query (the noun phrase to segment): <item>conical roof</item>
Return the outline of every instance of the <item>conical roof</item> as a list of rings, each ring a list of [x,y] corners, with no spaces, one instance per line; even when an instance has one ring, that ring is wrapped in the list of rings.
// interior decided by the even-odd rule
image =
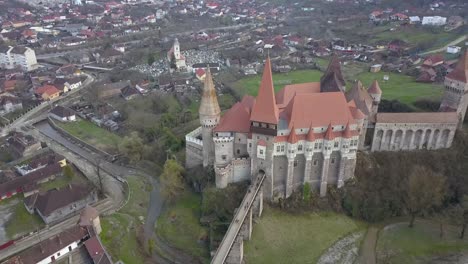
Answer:
[[[368,89],[368,93],[371,94],[382,94],[382,93],[381,89],[377,80],[374,80],[371,85]]]
[[[251,121],[264,122],[262,123],[277,124],[278,122],[278,108],[276,104],[272,75],[270,58],[268,57],[266,61],[263,74],[262,79],[257,97],[254,105],[252,111],[251,117]]]
[[[298,143],[297,142],[298,140],[297,135],[295,131],[294,125],[293,127],[292,125],[291,131],[288,138],[288,142],[292,144]]]
[[[368,115],[370,111],[373,101],[372,97],[371,97],[366,89],[365,89],[360,81],[356,81],[352,88],[346,92],[345,96],[347,101],[350,102],[348,101],[354,100],[355,103],[357,107],[358,108],[366,115]]]
[[[327,68],[327,69],[324,74],[321,78],[321,92],[334,92],[343,91],[341,87],[345,87],[346,84],[341,70],[341,66],[339,58],[335,55],[333,55]]]
[[[334,139],[333,130],[331,123],[330,123],[328,127],[325,135],[325,139],[328,140],[332,140]]]
[[[455,80],[465,83],[468,83],[468,48],[461,57],[456,66],[454,70],[449,73],[446,77]]]
[[[199,112],[200,116],[212,116],[219,115],[221,111],[218,103],[215,88],[212,77],[210,69],[209,70],[209,66],[206,71],[206,76],[205,76],[203,92],[200,105]]]
[[[316,138],[314,132],[312,124],[311,123],[308,134],[307,135],[307,141],[311,142],[315,141]]]
[[[352,135],[350,127],[349,120],[348,122],[343,133],[343,137],[346,138],[351,138],[352,136]]]

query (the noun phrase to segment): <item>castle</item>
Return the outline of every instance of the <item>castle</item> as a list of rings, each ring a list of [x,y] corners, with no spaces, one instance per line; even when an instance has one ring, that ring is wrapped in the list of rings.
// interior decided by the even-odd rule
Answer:
[[[422,149],[436,149],[450,147],[457,127],[467,108],[468,77],[467,52],[465,52],[455,69],[446,76],[444,98],[439,112],[427,113],[377,113],[382,94],[379,83],[375,80],[367,90],[358,80],[347,92],[338,57],[333,57],[326,71],[319,82],[286,85],[283,89],[275,93],[273,84],[270,59],[266,59],[264,70],[257,97],[245,96],[221,116],[215,89],[210,71],[206,75],[199,112],[201,127],[186,135],[186,167],[193,167],[201,164],[214,167],[216,175],[216,186],[223,189],[230,183],[249,180],[260,171],[266,174],[263,191],[266,198],[271,199],[290,196],[294,190],[307,183],[322,196],[326,195],[328,185],[343,186],[345,181],[354,177],[357,150],[392,151]]]

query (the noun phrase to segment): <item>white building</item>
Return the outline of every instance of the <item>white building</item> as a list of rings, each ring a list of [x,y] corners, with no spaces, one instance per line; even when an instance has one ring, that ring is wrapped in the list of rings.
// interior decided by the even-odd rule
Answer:
[[[424,16],[422,20],[422,25],[437,26],[442,26],[446,24],[447,20],[447,18],[446,17],[434,16]]]
[[[448,46],[446,52],[452,54],[456,54],[460,52],[461,51],[461,47],[457,46]]]
[[[28,47],[19,47],[21,46],[11,47],[6,48],[0,48],[0,68],[12,69],[18,67],[25,71],[31,71],[37,68],[37,63],[36,56],[34,50]]]

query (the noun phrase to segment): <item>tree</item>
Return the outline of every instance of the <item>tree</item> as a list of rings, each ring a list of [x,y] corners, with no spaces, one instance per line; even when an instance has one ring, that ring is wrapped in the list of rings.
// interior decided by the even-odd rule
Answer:
[[[303,187],[303,200],[307,202],[310,200],[311,195],[311,191],[310,184],[306,182]]]
[[[446,179],[442,175],[438,174],[426,167],[418,165],[413,167],[406,186],[406,207],[411,217],[409,227],[413,227],[416,216],[420,216],[427,213],[436,206],[440,206],[446,194]]]
[[[178,196],[185,188],[183,179],[182,174],[184,172],[184,168],[174,159],[167,159],[164,166],[163,172],[160,176],[161,192],[164,198],[170,202],[175,200]]]
[[[150,53],[147,60],[148,65],[150,65],[150,66],[155,62],[155,58],[153,53]]]
[[[466,228],[468,224],[468,195],[464,195],[462,201],[458,204],[453,206],[450,211],[450,215],[452,219],[454,219],[455,222],[461,226],[460,237],[460,239],[464,239]]]
[[[63,169],[63,173],[66,178],[68,179],[72,179],[74,177],[74,173],[72,168],[71,165],[66,165]]]
[[[141,160],[144,146],[143,144],[143,140],[139,137],[138,133],[134,131],[129,136],[125,136],[121,142],[118,146],[119,151],[124,155],[132,162],[137,162]]]

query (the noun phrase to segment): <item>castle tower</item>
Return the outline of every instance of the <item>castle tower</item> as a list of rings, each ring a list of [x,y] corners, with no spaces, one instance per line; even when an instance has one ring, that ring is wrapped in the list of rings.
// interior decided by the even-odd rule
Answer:
[[[460,125],[462,124],[465,116],[468,104],[468,50],[465,50],[464,54],[461,57],[454,70],[447,75],[444,82],[445,90],[443,98],[440,107],[439,111],[456,111],[460,119]]]
[[[370,114],[374,118],[378,111],[378,107],[380,103],[382,94],[382,91],[379,85],[377,80],[374,80],[370,87],[368,89],[368,94],[372,97],[373,101],[371,109]]]
[[[326,72],[322,76],[320,81],[321,85],[320,89],[322,93],[323,92],[340,92],[338,91],[344,92],[346,89],[346,84],[342,74],[341,68],[341,64],[337,56],[333,55],[328,66]]]
[[[83,227],[84,227],[88,226],[93,228],[97,235],[98,235],[102,232],[102,228],[100,224],[99,212],[93,207],[88,205],[83,210],[80,214],[80,218],[78,224]]]
[[[218,125],[220,118],[220,108],[218,103],[215,89],[212,78],[211,73],[209,68],[207,68],[202,97],[200,106],[199,111],[199,115],[200,121],[202,128],[203,152],[203,166],[205,167],[214,164],[214,154],[213,129]]]
[[[270,58],[267,57],[261,82],[257,96],[251,112],[250,120],[251,124],[250,130],[251,132],[251,154],[251,174],[254,178],[260,170],[265,173],[266,177],[264,185],[267,197],[272,197],[273,187],[272,170],[273,172],[273,149],[274,139],[277,134],[277,127],[279,120],[279,111],[276,102],[273,83]]]

